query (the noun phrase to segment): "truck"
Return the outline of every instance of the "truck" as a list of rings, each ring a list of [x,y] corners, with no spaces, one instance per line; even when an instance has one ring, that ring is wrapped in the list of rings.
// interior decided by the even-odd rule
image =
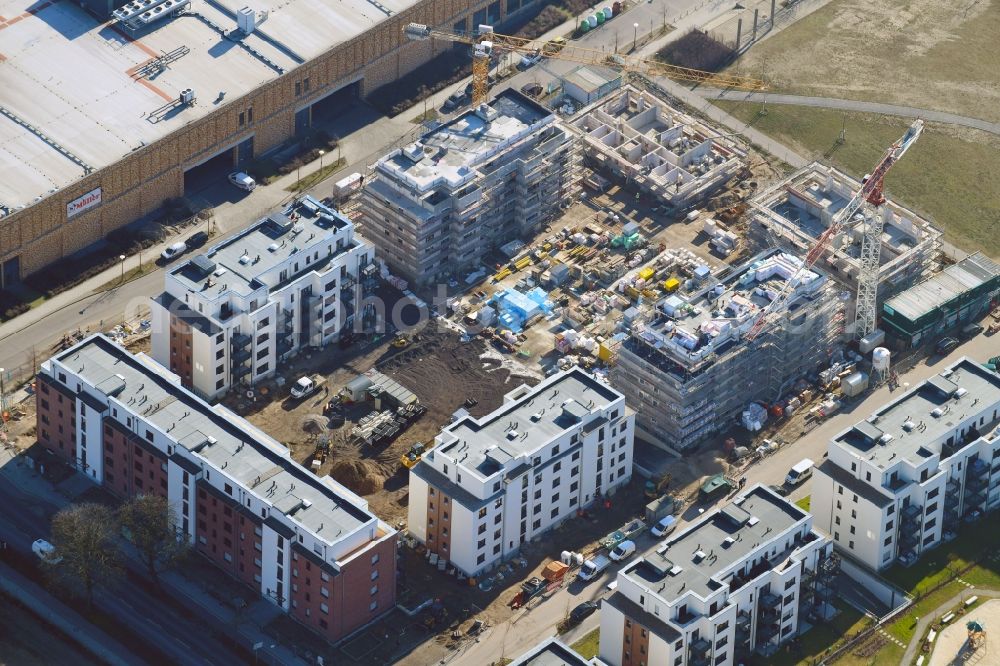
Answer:
[[[600,554],[586,560],[583,564],[577,577],[585,581],[590,581],[606,570],[612,561],[604,554]]]
[[[291,396],[295,399],[302,399],[314,393],[326,382],[326,378],[321,375],[313,375],[309,377],[300,377],[294,384],[291,389]]]

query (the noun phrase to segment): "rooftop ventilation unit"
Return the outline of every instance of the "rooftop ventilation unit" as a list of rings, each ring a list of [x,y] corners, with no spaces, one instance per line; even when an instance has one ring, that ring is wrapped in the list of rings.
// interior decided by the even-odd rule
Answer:
[[[510,440],[515,440],[519,435],[518,431],[516,430],[510,430],[507,434],[507,439]]]
[[[189,105],[193,105],[196,101],[196,97],[193,89],[189,88],[181,91],[180,93],[179,100],[181,104]],[[168,0],[169,3],[173,0]]]
[[[932,416],[936,418],[940,418],[944,413],[942,409],[938,407],[934,409],[930,412]]]
[[[693,558],[696,563],[702,561],[706,557],[706,553],[702,550],[698,550],[693,554]]]
[[[278,244],[277,243],[273,243],[268,246],[268,251],[273,252],[271,253],[276,252],[279,248]]]
[[[759,517],[758,519],[756,516],[752,516],[747,523],[750,526],[754,526],[760,522]]]
[[[403,154],[410,160],[415,163],[420,162],[425,156],[422,143],[416,142],[406,146],[402,150]]]
[[[969,392],[964,387],[960,387],[955,391],[954,395],[955,399],[958,399],[967,394]]]

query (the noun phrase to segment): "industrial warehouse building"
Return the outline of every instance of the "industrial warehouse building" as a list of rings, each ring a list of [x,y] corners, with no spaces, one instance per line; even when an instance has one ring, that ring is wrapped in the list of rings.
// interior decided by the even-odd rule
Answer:
[[[135,0],[109,14],[121,0],[111,3],[32,2],[28,0],[0,0],[4,76],[0,98],[0,286],[7,286],[57,260],[86,248],[112,231],[157,209],[168,198],[183,196],[213,169],[220,173],[281,146],[348,102],[396,79],[450,46],[436,41],[408,42],[402,30],[409,21],[467,31],[479,23],[500,24],[535,4],[517,0],[350,0],[334,3],[312,0],[281,3],[261,0],[249,8],[223,0]]]
[[[178,377],[142,354],[134,355],[100,334],[87,339],[43,363],[37,378],[37,428],[39,444],[117,497],[151,494],[168,499],[180,530],[199,554],[301,623],[331,641],[339,640],[395,608],[397,532],[375,516],[365,500],[327,476],[319,478],[294,461],[286,447],[223,407],[211,407],[181,386]]]

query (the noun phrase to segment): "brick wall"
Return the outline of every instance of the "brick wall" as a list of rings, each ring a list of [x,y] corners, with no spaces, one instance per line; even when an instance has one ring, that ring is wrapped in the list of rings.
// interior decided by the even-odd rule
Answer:
[[[36,380],[36,428],[38,441],[49,450],[62,459],[75,465],[76,453],[76,444],[75,397],[68,389],[42,375],[37,375]]]
[[[332,641],[338,640],[356,630],[391,608],[395,602],[395,564],[396,542],[395,537],[365,549],[350,558],[339,572],[297,544],[292,547],[292,579],[290,615],[298,621]]]
[[[141,494],[151,494],[166,498],[168,478],[166,469],[167,463],[166,457],[151,445],[131,432],[122,424],[111,418],[105,418],[103,424],[104,486],[118,496],[126,499]]]

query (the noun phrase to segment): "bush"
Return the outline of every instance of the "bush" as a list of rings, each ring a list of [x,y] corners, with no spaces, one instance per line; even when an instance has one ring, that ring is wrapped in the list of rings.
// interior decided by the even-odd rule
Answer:
[[[736,50],[718,41],[703,31],[693,29],[684,36],[668,45],[657,53],[657,59],[674,65],[707,71],[718,72],[733,61],[736,56]]]

